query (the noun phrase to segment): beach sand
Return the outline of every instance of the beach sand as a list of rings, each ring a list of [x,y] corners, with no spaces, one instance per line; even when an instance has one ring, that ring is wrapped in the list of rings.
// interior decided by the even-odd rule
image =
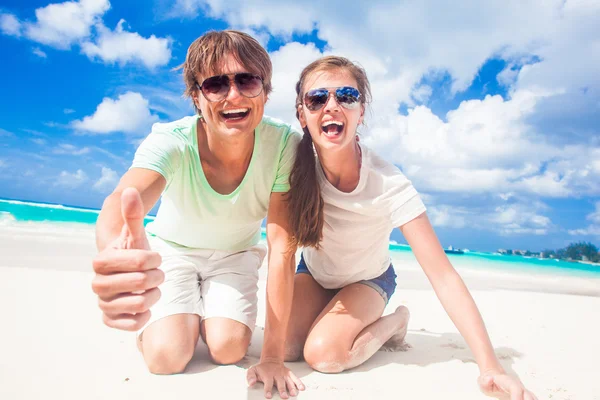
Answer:
[[[245,369],[259,359],[264,321],[264,279],[268,268],[261,268],[258,324],[247,357],[237,366],[218,367],[208,362],[205,346],[201,343],[185,373],[173,376],[155,376],[148,372],[136,348],[134,334],[104,327],[91,286],[91,260],[95,252],[92,229],[82,228],[61,232],[49,225],[24,224],[20,226],[0,227],[0,300],[2,327],[0,331],[0,399],[216,399],[262,399],[262,387],[248,390],[245,383]],[[476,270],[471,266],[463,267],[458,260],[455,265],[467,283],[482,313],[497,353],[507,372],[516,374],[540,399],[567,400],[600,400],[599,362],[600,358],[600,280],[543,276]],[[303,362],[287,363],[308,388],[298,397],[304,399],[484,399],[477,386],[478,369],[465,343],[445,313],[422,272],[410,254],[406,253],[396,260],[399,286],[385,312],[390,314],[400,303],[409,307],[411,314],[407,341],[414,347],[407,352],[391,353],[379,352],[362,366],[338,375],[325,375],[313,371]]]

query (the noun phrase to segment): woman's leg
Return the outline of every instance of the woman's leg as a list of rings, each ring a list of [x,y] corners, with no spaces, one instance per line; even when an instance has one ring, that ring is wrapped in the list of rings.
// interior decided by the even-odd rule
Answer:
[[[295,361],[299,359],[302,354],[303,348],[309,331],[315,320],[334,295],[334,291],[325,289],[317,283],[311,275],[306,273],[298,273],[294,279],[294,291],[292,309],[288,326],[288,331],[286,341],[286,348],[285,361]]]
[[[304,349],[304,357],[308,364],[315,370],[326,373],[337,373],[358,366],[369,358],[393,337],[396,343],[401,343],[405,335],[409,317],[408,309],[403,306],[398,307],[393,314],[381,317],[385,306],[385,302],[379,293],[371,287],[360,283],[354,283],[344,288],[335,295],[316,319],[315,323],[309,333]]]

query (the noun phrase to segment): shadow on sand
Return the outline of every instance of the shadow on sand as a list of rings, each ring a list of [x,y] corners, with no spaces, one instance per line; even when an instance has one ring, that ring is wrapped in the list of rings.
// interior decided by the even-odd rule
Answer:
[[[375,368],[391,364],[410,365],[425,367],[430,365],[458,360],[464,363],[475,363],[475,358],[459,333],[440,333],[422,330],[408,330],[406,341],[413,347],[405,352],[389,352],[379,351],[363,364],[341,374],[351,374],[368,372]],[[523,354],[513,348],[505,347],[497,347],[495,352],[503,367],[509,375],[517,376],[512,366],[515,359],[521,358]],[[300,379],[311,374],[321,374],[311,369],[304,361],[285,363]],[[251,346],[247,355],[237,366],[247,368],[259,361],[260,345]],[[262,384],[257,384],[255,388],[248,389],[247,400],[259,400],[264,399]],[[262,336],[258,342],[258,336],[253,338],[253,343],[262,343]],[[273,398],[278,398],[275,392]],[[263,332],[259,330],[261,337]]]

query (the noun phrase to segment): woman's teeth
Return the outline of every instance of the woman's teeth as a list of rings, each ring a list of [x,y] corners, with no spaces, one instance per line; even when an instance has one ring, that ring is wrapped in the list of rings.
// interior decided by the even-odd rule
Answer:
[[[328,121],[322,124],[322,130],[325,134],[330,135],[336,135],[341,133],[343,129],[344,125],[342,122],[338,121]]]

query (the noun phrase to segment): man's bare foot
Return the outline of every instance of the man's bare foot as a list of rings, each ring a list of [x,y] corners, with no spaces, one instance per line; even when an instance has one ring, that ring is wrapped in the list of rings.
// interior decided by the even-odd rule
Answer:
[[[394,313],[398,316],[399,322],[399,326],[398,330],[380,349],[380,351],[392,352],[401,351],[406,351],[412,347],[412,346],[405,341],[406,333],[407,335],[408,322],[410,317],[410,313],[407,307],[403,306],[399,306]]]

